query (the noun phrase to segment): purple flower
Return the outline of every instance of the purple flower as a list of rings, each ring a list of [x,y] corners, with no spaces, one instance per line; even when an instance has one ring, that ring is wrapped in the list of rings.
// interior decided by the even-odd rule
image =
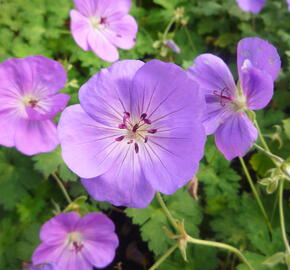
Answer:
[[[207,114],[205,115],[204,122],[207,134],[211,134],[215,133],[215,141],[217,146],[227,159],[230,160],[238,156],[243,157],[257,138],[257,131],[251,121],[247,116],[246,111],[263,109],[270,101],[273,94],[273,82],[278,76],[281,64],[279,56],[274,46],[263,40],[258,38],[246,38],[239,41],[237,52],[237,59],[239,78],[239,84],[236,86],[232,75],[226,64],[218,57],[211,54],[204,54],[197,57],[194,61],[194,65],[190,67],[189,72],[192,76],[200,85],[206,96],[207,108]]]
[[[18,150],[27,155],[31,155],[42,152],[48,152],[53,150],[59,143],[57,138],[56,127],[52,119],[57,113],[64,109],[70,97],[64,94],[58,94],[58,91],[63,88],[66,82],[66,72],[60,63],[41,56],[31,56],[23,59],[9,59],[0,64],[0,144],[9,147],[15,146]]]
[[[111,263],[115,255],[115,250],[118,245],[118,240],[117,236],[114,232],[115,228],[113,223],[108,217],[101,213],[90,213],[81,218],[77,213],[74,212],[62,213],[54,217],[48,221],[41,227],[40,238],[42,242],[33,253],[32,260],[35,265],[47,262],[53,263],[58,268],[53,270],[63,269],[61,270],[92,270],[93,267],[102,268]],[[50,270],[49,268],[44,270]]]
[[[77,10],[71,10],[70,14],[71,18],[71,30],[74,39],[79,46],[86,51],[91,49],[99,57],[106,61],[111,62],[118,60],[119,54],[116,47],[127,50],[132,48],[134,45],[138,26],[134,18],[130,15],[128,15],[131,5],[131,0],[74,0]]]
[[[239,6],[242,10],[250,12],[256,14],[260,12],[262,8],[266,5],[266,0],[236,0]],[[288,9],[290,12],[290,0],[287,0],[288,5]]]
[[[266,2],[266,0],[236,0],[239,6],[242,10],[250,12],[255,14],[259,13],[264,6],[265,6]]]
[[[81,104],[68,107],[62,114],[58,129],[64,160],[71,169],[82,178],[82,183],[95,200],[108,201],[116,205],[122,205],[140,208],[145,207],[150,203],[156,190],[170,195],[189,181],[197,170],[203,154],[205,139],[205,134],[201,119],[204,112],[205,103],[196,83],[191,80],[184,70],[174,64],[154,60],[145,64],[141,61],[129,60],[117,62],[109,68],[102,70],[81,87],[79,94]]]

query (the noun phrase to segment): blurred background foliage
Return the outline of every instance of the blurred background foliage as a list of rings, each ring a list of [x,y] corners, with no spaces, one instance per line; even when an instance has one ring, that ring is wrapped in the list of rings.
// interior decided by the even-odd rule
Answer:
[[[234,0],[135,0],[131,12],[138,22],[139,28],[136,45],[131,51],[121,51],[121,59],[140,59],[146,61],[155,58],[175,62],[186,69],[197,55],[208,52],[221,56],[229,65],[236,75],[236,45],[242,37],[256,36],[266,39],[277,47],[282,59],[282,71],[276,83],[274,99],[266,110],[257,113],[257,117],[272,151],[285,158],[289,158],[290,148],[290,95],[290,15],[284,0],[268,0],[267,4],[260,14],[255,15],[241,11]],[[147,269],[149,265],[175,242],[165,235],[164,227],[171,228],[155,199],[150,206],[143,210],[115,208],[106,203],[99,203],[83,197],[77,198],[87,194],[75,177],[62,161],[59,147],[54,152],[31,157],[25,157],[14,150],[1,147],[0,155],[0,269],[19,270],[23,262],[29,262],[33,251],[39,242],[38,235],[40,226],[54,214],[66,208],[66,202],[51,174],[58,173],[72,197],[78,201],[67,210],[77,207],[84,211],[104,211],[114,219],[120,237],[126,238],[131,230],[134,230],[134,243],[121,244],[115,261],[106,269]],[[280,234],[277,205],[277,193],[267,194],[264,187],[258,184],[259,180],[264,177],[273,164],[268,158],[252,151],[247,155],[246,160],[271,220],[274,232],[270,235],[248,184],[241,169],[238,161],[227,162],[214,146],[213,138],[209,138],[206,148],[206,153],[197,176],[199,184],[198,200],[192,195],[192,183],[175,194],[165,199],[174,216],[184,220],[187,231],[194,236],[225,242],[247,251],[245,254],[257,270],[267,270],[268,266],[261,264],[266,258],[284,249]],[[62,62],[69,74],[69,80],[63,92],[71,95],[70,104],[78,102],[78,88],[93,74],[110,65],[98,58],[91,52],[83,52],[73,41],[69,28],[69,12],[73,7],[72,0],[0,0],[0,62],[10,57],[24,57],[30,55],[43,55]],[[159,269],[164,270],[189,269],[193,270],[234,269],[245,269],[232,254],[208,247],[190,246],[188,250],[188,263],[184,262],[179,251],[175,252]],[[173,39],[180,48],[181,54],[175,53],[163,43],[165,39]],[[287,232],[290,230],[289,191],[286,192],[285,200]],[[282,264],[277,264],[271,269],[278,270],[287,268]],[[175,16],[180,16],[173,22]],[[137,228],[131,224],[138,224]]]

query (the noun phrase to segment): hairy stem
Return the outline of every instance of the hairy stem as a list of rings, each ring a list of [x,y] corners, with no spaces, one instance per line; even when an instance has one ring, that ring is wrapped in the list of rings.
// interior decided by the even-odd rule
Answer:
[[[264,148],[269,152],[270,152],[270,150],[264,138],[258,123],[257,120],[254,120],[254,124],[256,127],[258,131],[259,138]]]
[[[58,184],[67,201],[69,204],[73,202],[72,201],[68,193],[61,180],[57,175],[56,173],[53,173],[51,174]]]
[[[267,150],[255,143],[254,142],[254,147],[256,148],[267,156],[272,159],[272,160],[275,164],[277,167],[277,165],[281,165],[284,161],[283,159],[278,156],[275,155],[268,150]]]
[[[157,269],[157,267],[163,263],[166,259],[168,257],[176,250],[177,247],[178,249],[178,242],[176,242],[175,245],[174,245],[170,248],[155,262],[149,269],[149,270],[153,270]]]
[[[201,245],[215,247],[227,250],[233,253],[246,265],[249,270],[254,270],[254,269],[243,254],[242,255],[241,251],[236,248],[226,244],[213,241],[202,240],[190,237],[191,236],[187,236],[187,241],[191,243]]]
[[[282,179],[280,180],[279,193],[279,206],[280,224],[282,233],[282,237],[286,248],[286,251],[289,255],[290,253],[290,249],[288,240],[287,235],[287,233],[285,227],[284,213],[283,206],[283,193],[284,183],[284,179]]]
[[[259,206],[262,213],[264,217],[268,228],[272,235],[273,231],[272,226],[266,211],[264,207],[258,192],[254,184],[250,174],[244,161],[242,157],[239,157],[239,159],[245,174],[247,179],[249,183],[253,193]]]
[[[168,24],[163,34],[163,39],[166,40],[167,38],[168,32],[169,34],[170,29],[174,23],[176,19],[175,20],[175,16],[173,16],[173,17]]]
[[[177,230],[178,228],[176,221],[170,212],[165,203],[160,193],[158,192],[156,192],[156,197],[160,205],[168,219],[174,228]]]

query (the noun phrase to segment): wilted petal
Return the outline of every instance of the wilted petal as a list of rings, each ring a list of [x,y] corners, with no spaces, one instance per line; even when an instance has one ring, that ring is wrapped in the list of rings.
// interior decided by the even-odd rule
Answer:
[[[236,157],[243,157],[248,152],[252,145],[254,141],[256,141],[258,136],[257,131],[250,120],[244,112],[237,112],[227,119],[217,130],[215,137],[215,141],[218,148],[224,155],[226,159],[230,160]]]
[[[82,14],[75,10],[71,10],[70,12],[71,22],[71,30],[73,37],[76,42],[82,49],[86,51],[90,49],[88,42],[88,36],[90,33],[92,29],[92,27],[87,17],[84,17]]]
[[[108,27],[104,31],[104,35],[109,39],[111,43],[120,48],[125,49],[131,49],[134,45],[136,40],[135,40],[138,27],[137,23],[134,18],[130,15],[124,15],[126,16],[122,16],[119,20],[111,20]]]
[[[241,87],[243,92],[246,97],[247,103],[247,108],[251,110],[258,110],[264,108],[270,101],[273,95],[273,87],[274,87],[272,78],[269,74],[258,69],[252,66],[249,60],[245,60],[245,62],[241,70],[241,78],[240,76],[241,83]]]
[[[240,41],[238,45],[237,54],[238,66],[239,76],[241,76],[241,68],[247,58],[251,62],[254,67],[268,73],[274,81],[278,76],[280,71],[281,65],[281,61],[278,53],[275,47],[268,42],[259,38],[245,38]]]
[[[45,120],[41,121],[37,120],[33,120],[21,119],[18,123],[16,130],[14,139],[16,148],[21,152],[27,155],[32,155],[43,152],[49,152],[55,149],[59,142],[57,137],[56,126],[52,120]]]
[[[251,12],[255,14],[259,13],[266,3],[266,0],[236,0],[240,8],[245,11]]]
[[[234,94],[236,89],[235,83],[232,74],[227,66],[222,59],[214,55],[210,54],[202,54],[195,59],[193,65],[189,69],[189,73],[194,80],[197,81],[204,93],[205,94],[209,94],[211,95],[215,93],[220,93],[225,90],[229,92],[230,94]]]

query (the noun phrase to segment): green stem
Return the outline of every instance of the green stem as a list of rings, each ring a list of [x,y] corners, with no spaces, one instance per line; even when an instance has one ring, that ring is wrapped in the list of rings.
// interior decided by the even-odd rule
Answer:
[[[254,269],[243,254],[236,248],[226,244],[213,241],[202,240],[190,237],[191,236],[187,236],[187,241],[191,243],[201,245],[215,247],[227,250],[237,255],[242,262],[246,265],[249,270],[254,270]]]
[[[273,231],[272,226],[266,211],[264,207],[258,192],[254,184],[250,174],[244,161],[242,157],[239,157],[239,159],[245,174],[248,181],[253,192],[257,202],[264,217],[268,228],[272,235]]]
[[[61,180],[57,175],[56,173],[52,173],[51,175],[52,175],[58,184],[67,201],[69,204],[73,202],[72,201]]]
[[[190,33],[187,26],[183,27],[185,28],[185,31],[191,46],[194,52],[196,53],[196,48],[192,39],[190,35]]]
[[[270,150],[264,138],[258,123],[256,119],[254,120],[254,124],[256,127],[257,128],[259,137],[264,148],[269,152],[270,152]]]
[[[289,255],[290,253],[290,249],[289,244],[285,227],[284,213],[283,206],[283,193],[284,183],[284,179],[282,179],[280,180],[279,193],[279,206],[280,224],[282,233],[282,237],[286,248],[286,251]]]
[[[283,159],[278,156],[275,155],[268,150],[267,150],[255,143],[254,142],[254,147],[255,147],[260,151],[266,155],[270,158],[271,158],[275,165],[280,167],[280,166],[284,161]]]
[[[173,24],[174,24],[175,20],[175,16],[173,16],[173,17],[168,24],[165,30],[163,35],[163,39],[166,40],[167,38],[168,33]]]
[[[178,230],[178,227],[176,221],[170,212],[165,203],[160,193],[158,192],[156,192],[156,197],[160,205],[167,217],[170,222],[175,229]]]
[[[178,249],[178,242],[176,242],[175,245],[174,245],[170,248],[155,262],[149,269],[149,270],[153,270],[157,269],[157,267],[163,263],[166,259],[168,257],[174,252],[177,247]]]

